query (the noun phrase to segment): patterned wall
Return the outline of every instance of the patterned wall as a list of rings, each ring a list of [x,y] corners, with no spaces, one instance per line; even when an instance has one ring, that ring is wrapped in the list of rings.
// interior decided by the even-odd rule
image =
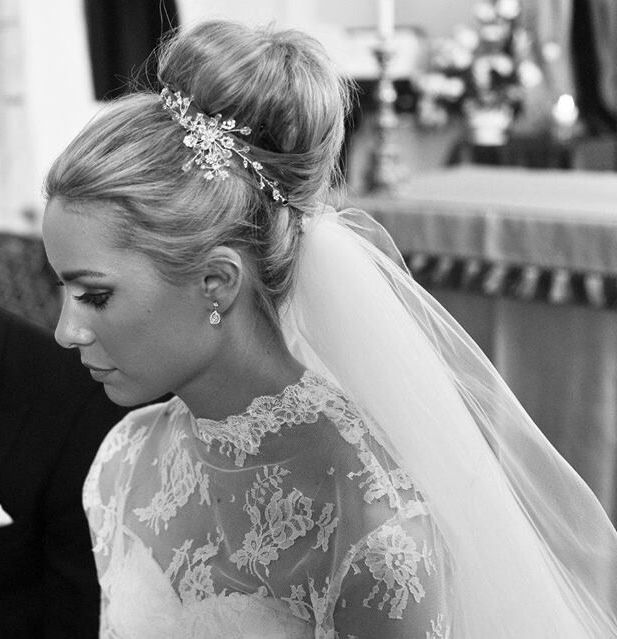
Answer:
[[[28,237],[4,233],[0,233],[0,306],[41,326],[50,329],[54,328],[60,309],[60,292],[55,283],[55,277],[47,262],[42,241],[34,237]]]

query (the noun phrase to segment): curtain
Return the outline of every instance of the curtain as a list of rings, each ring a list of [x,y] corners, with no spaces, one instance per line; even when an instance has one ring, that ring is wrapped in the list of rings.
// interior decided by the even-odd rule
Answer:
[[[615,77],[615,63],[614,54],[617,49],[614,39],[617,34],[610,32],[615,25],[617,6],[614,0],[574,0],[574,15],[572,33],[572,49],[578,99],[581,114],[592,134],[613,132],[616,124],[617,107],[614,96],[615,90],[611,85]]]
[[[545,83],[551,95],[557,97],[562,94],[574,94],[574,86],[570,53],[571,47],[570,37],[573,11],[573,0],[522,0],[522,19],[523,25],[532,36],[537,59],[543,68],[545,76]]]
[[[26,95],[22,19],[19,0],[0,0],[0,203],[0,230],[31,232],[35,225],[36,212],[35,200],[40,188],[36,184],[33,155],[26,103]]]
[[[131,90],[132,83],[153,83],[154,77],[150,55],[166,32],[178,26],[178,12],[174,0],[89,0],[85,0],[85,8],[90,55],[92,63],[95,95],[98,100],[115,98]]]
[[[560,95],[565,94],[575,95],[574,80],[572,70],[570,37],[572,18],[572,0],[522,0],[521,24],[530,36],[532,57],[542,70],[544,80],[536,86],[528,89],[525,94],[522,112],[518,117],[516,126],[519,132],[530,136],[544,132],[551,127],[552,108]]]
[[[593,40],[595,48],[598,65],[597,73],[599,97],[602,104],[613,117],[613,126],[616,122],[617,114],[617,0],[589,0],[590,4],[591,23],[594,36]]]

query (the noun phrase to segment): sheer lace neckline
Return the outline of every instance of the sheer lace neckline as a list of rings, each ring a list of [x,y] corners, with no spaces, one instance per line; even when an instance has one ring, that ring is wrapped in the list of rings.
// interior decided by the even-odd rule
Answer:
[[[180,414],[185,414],[189,420],[194,435],[209,447],[216,441],[220,444],[220,451],[228,455],[234,454],[236,466],[243,466],[247,454],[254,455],[258,454],[261,441],[266,434],[279,432],[282,426],[316,421],[319,410],[316,405],[316,399],[329,384],[323,377],[309,370],[306,370],[298,381],[287,386],[278,394],[255,397],[243,413],[231,415],[222,420],[195,417],[183,401],[176,396],[172,401]]]

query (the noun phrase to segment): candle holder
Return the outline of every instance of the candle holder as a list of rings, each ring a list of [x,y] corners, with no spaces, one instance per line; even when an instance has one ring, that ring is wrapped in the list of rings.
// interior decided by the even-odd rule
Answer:
[[[381,37],[373,50],[379,68],[378,85],[375,94],[377,110],[375,141],[371,156],[370,167],[367,178],[367,191],[372,192],[382,192],[391,193],[396,191],[402,177],[398,142],[399,126],[399,119],[395,110],[395,105],[397,93],[390,75],[390,63],[395,51],[392,40]]]

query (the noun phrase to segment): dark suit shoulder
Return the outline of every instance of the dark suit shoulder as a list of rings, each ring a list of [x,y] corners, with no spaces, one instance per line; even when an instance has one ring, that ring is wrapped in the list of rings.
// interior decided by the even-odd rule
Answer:
[[[52,335],[28,322],[6,312],[0,309],[0,404],[29,404],[35,401],[47,404],[63,403],[78,404],[86,397],[100,388],[90,377],[87,371],[80,363],[79,353],[75,350],[66,350],[57,345]]]
[[[95,637],[97,629],[99,593],[88,530],[81,504],[81,492],[85,476],[98,447],[108,431],[127,412],[109,401],[101,385],[94,382],[80,362],[78,352],[61,349],[50,334],[18,318],[0,310],[0,502],[14,519],[14,524],[0,529],[0,547],[9,551],[0,553],[0,636],[57,637]]]

